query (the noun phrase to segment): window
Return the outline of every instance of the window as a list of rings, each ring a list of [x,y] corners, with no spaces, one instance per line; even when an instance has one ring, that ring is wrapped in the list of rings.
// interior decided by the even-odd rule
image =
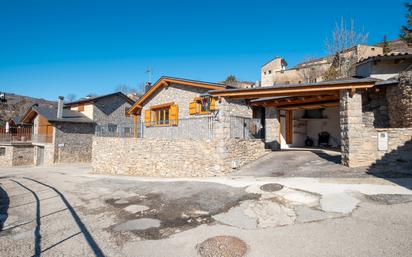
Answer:
[[[79,112],[83,112],[84,110],[84,104],[79,104],[78,106],[78,110]]]
[[[0,147],[0,156],[5,156],[6,152],[6,148],[4,147]]]
[[[145,110],[144,115],[145,125],[146,127],[151,126],[176,126],[178,122],[178,106],[173,103],[170,103],[161,105],[155,106],[153,106],[149,109]]]
[[[130,127],[124,127],[124,134],[127,135],[131,135],[132,131]]]
[[[195,98],[194,101],[190,102],[189,105],[189,114],[192,115],[200,115],[209,114],[216,109],[215,106],[215,102],[216,102],[214,98],[206,97],[202,97],[204,98]]]
[[[113,132],[111,133],[117,132],[117,126],[118,125],[114,124],[109,123],[108,126],[108,132]]]
[[[152,120],[153,124],[158,126],[161,125],[169,125],[169,107],[166,108],[156,109],[152,111],[153,118]]]
[[[129,108],[127,107],[126,106],[124,112],[125,110],[125,117],[130,117],[130,114],[128,112]]]
[[[268,70],[268,74],[271,74],[273,72],[270,70]]]

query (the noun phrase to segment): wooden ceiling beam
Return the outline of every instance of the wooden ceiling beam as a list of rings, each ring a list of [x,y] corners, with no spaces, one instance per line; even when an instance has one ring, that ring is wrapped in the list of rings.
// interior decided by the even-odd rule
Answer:
[[[311,103],[329,101],[338,101],[339,97],[335,95],[328,95],[324,96],[316,97],[312,96],[304,97],[289,98],[287,101],[286,99],[282,100],[281,99],[273,101],[267,101],[258,103],[254,103],[251,105],[256,106],[263,106],[261,105],[267,106],[278,107],[286,105],[297,104]]]

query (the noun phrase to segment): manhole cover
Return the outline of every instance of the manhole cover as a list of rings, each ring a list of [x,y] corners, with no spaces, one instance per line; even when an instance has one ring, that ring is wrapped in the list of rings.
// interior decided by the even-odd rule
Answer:
[[[271,184],[266,184],[261,186],[260,189],[267,192],[272,192],[281,190],[283,187],[284,186],[279,184],[273,183],[269,183]]]
[[[241,257],[245,255],[247,251],[247,245],[240,239],[235,237],[229,236],[217,236],[208,239],[201,243],[198,250],[201,257]]]

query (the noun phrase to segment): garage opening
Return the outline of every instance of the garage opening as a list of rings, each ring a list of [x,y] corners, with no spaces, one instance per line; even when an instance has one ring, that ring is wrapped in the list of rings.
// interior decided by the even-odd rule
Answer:
[[[340,126],[339,107],[335,107],[324,108],[292,109],[287,108],[279,110],[280,130],[280,137],[281,149],[302,148],[319,148],[340,151],[341,134],[340,136]]]

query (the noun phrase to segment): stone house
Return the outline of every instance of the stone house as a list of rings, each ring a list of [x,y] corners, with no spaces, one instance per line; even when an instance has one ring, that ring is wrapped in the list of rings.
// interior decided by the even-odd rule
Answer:
[[[95,131],[95,123],[90,118],[79,112],[67,109],[63,109],[63,98],[60,98],[58,108],[52,108],[33,106],[28,110],[22,119],[23,124],[32,126],[32,138],[31,142],[34,149],[33,161],[35,165],[59,163],[89,162],[91,158],[91,153],[92,137]]]
[[[222,174],[259,157],[265,153],[264,143],[258,136],[258,128],[254,126],[253,122],[256,118],[252,108],[242,99],[227,99],[223,97],[211,97],[206,94],[211,90],[226,90],[226,86],[222,84],[168,77],[162,77],[130,108],[129,113],[135,117],[135,138],[94,137],[92,164],[94,172],[156,176],[200,176]],[[254,127],[254,134],[246,130],[244,124]]]
[[[74,102],[64,104],[64,97],[59,97],[57,108],[34,105],[25,113],[21,120],[21,124],[25,127],[31,127],[31,134],[23,136],[17,140],[6,142],[3,147],[5,152],[2,158],[1,154],[2,148],[0,148],[0,162],[8,163],[8,166],[37,164],[35,165],[58,163],[90,162],[92,154],[92,138],[97,132],[101,135],[113,135],[132,136],[133,118],[127,112],[134,102],[130,98],[119,92],[111,94],[85,99]]]
[[[279,150],[294,147],[318,146],[333,147],[340,150],[343,164],[351,167],[364,166],[369,166],[377,162],[383,162],[387,163],[395,161],[397,165],[403,165],[412,167],[412,101],[411,68],[412,54],[386,54],[363,59],[357,63],[356,76],[340,80],[311,83],[281,84],[273,86],[249,89],[230,89],[209,91],[210,96],[248,100],[252,106],[261,107],[264,112],[265,120],[265,141],[268,147],[274,150]]]
[[[115,133],[123,135],[131,135],[134,122],[133,117],[126,111],[136,102],[121,92],[116,92],[110,94],[82,99],[74,102],[65,103],[64,108],[82,113],[96,124],[96,130],[98,133],[109,134],[113,134]]]
[[[296,65],[295,67],[287,68],[287,62],[281,57],[277,57],[266,63],[261,68],[261,84],[263,87],[268,86],[273,86],[279,84],[289,84],[312,83],[323,81],[323,76],[332,64],[333,58],[329,56],[303,62]],[[348,58],[353,56],[356,60],[359,60],[378,55],[383,53],[383,48],[378,46],[358,45],[341,52],[341,56]]]

